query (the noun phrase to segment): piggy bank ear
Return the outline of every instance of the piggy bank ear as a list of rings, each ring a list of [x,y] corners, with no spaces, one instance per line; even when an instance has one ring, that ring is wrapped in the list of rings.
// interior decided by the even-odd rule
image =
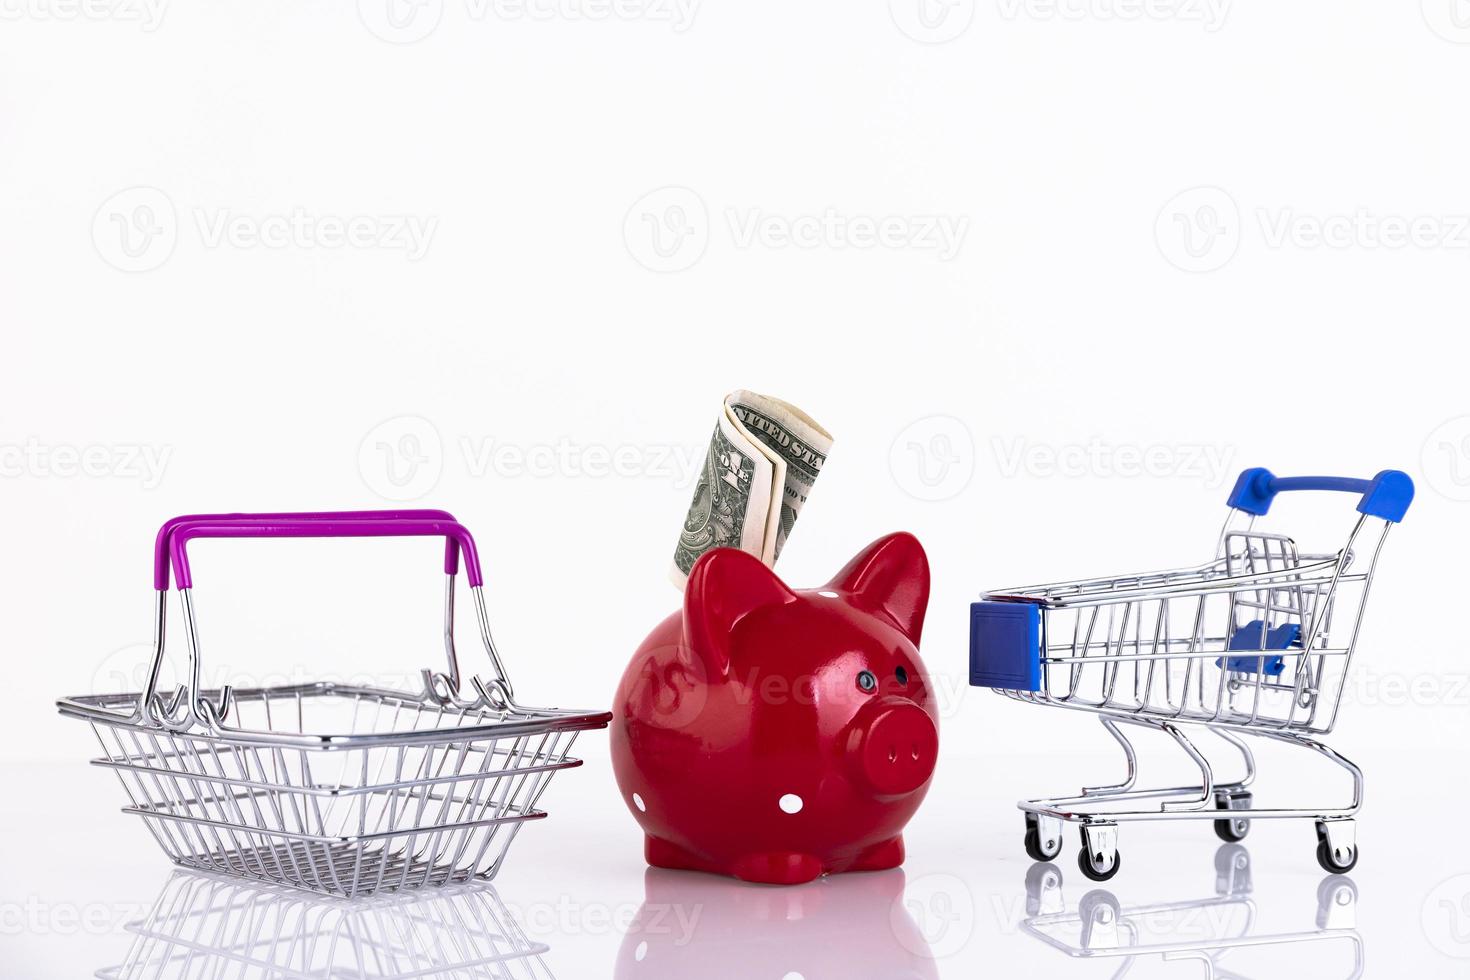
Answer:
[[[853,605],[887,618],[917,646],[919,642],[930,591],[930,578],[927,558],[918,540],[911,534],[899,532],[880,539],[867,547],[846,565],[830,583],[829,588],[843,594]]]
[[[730,670],[732,630],[742,618],[759,608],[792,602],[796,597],[767,566],[754,556],[736,549],[720,548],[706,553],[696,561],[686,583],[683,618],[685,639],[688,645],[722,677]]]

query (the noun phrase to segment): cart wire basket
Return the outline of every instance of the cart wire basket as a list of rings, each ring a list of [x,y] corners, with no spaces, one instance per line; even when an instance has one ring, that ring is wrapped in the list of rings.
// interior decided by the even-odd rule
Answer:
[[[1242,472],[1228,500],[1230,509],[1211,560],[1198,566],[1005,589],[987,593],[970,608],[971,685],[993,688],[1012,700],[1094,713],[1125,754],[1128,774],[1122,783],[1081,789],[1081,795],[1023,801],[1026,851],[1037,861],[1051,861],[1061,852],[1063,823],[1079,823],[1083,845],[1078,864],[1091,880],[1106,881],[1119,871],[1118,824],[1124,821],[1210,819],[1225,842],[1244,840],[1252,819],[1314,819],[1319,863],[1330,873],[1346,873],[1359,859],[1353,819],[1362,804],[1363,774],[1358,767],[1316,739],[1333,731],[1379,555],[1390,528],[1401,522],[1414,496],[1411,478],[1399,471],[1383,471],[1371,480],[1328,477],[1279,478],[1259,467]],[[1250,790],[1257,771],[1248,736],[1300,747],[1347,770],[1354,786],[1350,805],[1315,809],[1257,808]],[[1310,490],[1359,494],[1358,515],[1342,549],[1328,553],[1304,553],[1291,537],[1257,527],[1279,492]],[[1127,732],[1140,728],[1164,732],[1199,767],[1200,783],[1179,787],[1139,787],[1137,757]],[[1186,730],[1204,728],[1228,744],[1243,761],[1244,774],[1236,780],[1219,779]]]
[[[126,926],[133,939],[122,963],[95,973],[102,980],[408,980],[555,980],[542,958],[549,947],[529,939],[489,883],[475,882],[437,889],[380,895],[351,903],[276,885],[177,870],[145,917]]]
[[[104,753],[92,764],[115,771],[130,802],[124,811],[140,816],[162,849],[179,865],[346,897],[494,877],[521,826],[546,815],[536,806],[554,773],[581,765],[569,753],[579,732],[607,727],[609,712],[524,707],[516,702],[511,682],[489,630],[479,558],[471,534],[444,510],[358,512],[191,515],[170,520],[158,531],[154,553],[155,633],[151,666],[143,692],[63,698],[57,705],[63,715],[90,722]],[[205,689],[187,546],[195,538],[440,536],[446,538],[443,641],[447,670],[423,669],[417,691],[324,682],[269,687]],[[462,682],[455,645],[455,586],[462,559],[491,672]],[[185,682],[168,694],[158,689],[164,657],[171,569],[182,611],[189,657]]]

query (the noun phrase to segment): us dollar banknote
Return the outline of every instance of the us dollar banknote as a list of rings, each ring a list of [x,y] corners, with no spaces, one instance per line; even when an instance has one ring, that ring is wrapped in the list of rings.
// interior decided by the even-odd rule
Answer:
[[[694,562],[707,551],[719,547],[737,547],[773,566],[788,538],[832,445],[832,436],[804,412],[783,400],[740,389],[725,398],[679,539],[670,573],[675,584],[682,589]]]

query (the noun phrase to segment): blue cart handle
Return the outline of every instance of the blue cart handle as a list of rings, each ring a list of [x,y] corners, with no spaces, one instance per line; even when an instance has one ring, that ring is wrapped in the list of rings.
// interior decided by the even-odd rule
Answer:
[[[1257,516],[1266,515],[1276,495],[1281,492],[1311,490],[1355,493],[1362,495],[1357,507],[1360,513],[1396,523],[1402,521],[1414,496],[1413,480],[1405,473],[1395,470],[1383,470],[1370,480],[1341,477],[1310,476],[1300,477],[1277,477],[1265,468],[1250,468],[1241,473],[1228,500],[1229,507]]]

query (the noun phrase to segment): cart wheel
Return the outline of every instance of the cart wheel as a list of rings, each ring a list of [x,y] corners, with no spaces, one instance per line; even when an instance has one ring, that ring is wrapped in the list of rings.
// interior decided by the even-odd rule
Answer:
[[[1323,839],[1319,842],[1317,850],[1317,859],[1321,867],[1326,871],[1333,874],[1345,874],[1353,870],[1358,862],[1359,854],[1359,849],[1355,846],[1339,851],[1333,849],[1327,840]]]
[[[1051,862],[1061,853],[1063,841],[1060,834],[1047,834],[1048,839],[1043,837],[1039,819],[1031,814],[1026,814],[1025,851],[1035,862]]]
[[[1239,843],[1247,837],[1250,829],[1251,820],[1244,818],[1214,820],[1214,829],[1218,838],[1227,843]],[[1216,807],[1221,810],[1242,809],[1249,809],[1253,797],[1249,792],[1235,795],[1234,800],[1245,802],[1245,807],[1231,807],[1231,797],[1217,796]]]
[[[1331,874],[1346,874],[1356,866],[1359,856],[1354,823],[1351,819],[1331,822],[1318,821],[1316,825],[1318,839],[1317,858],[1322,868]]]
[[[1079,867],[1084,876],[1095,882],[1104,882],[1113,878],[1118,872],[1121,866],[1121,851],[1114,850],[1109,861],[1098,862],[1098,856],[1091,853],[1085,845],[1078,855]]]

